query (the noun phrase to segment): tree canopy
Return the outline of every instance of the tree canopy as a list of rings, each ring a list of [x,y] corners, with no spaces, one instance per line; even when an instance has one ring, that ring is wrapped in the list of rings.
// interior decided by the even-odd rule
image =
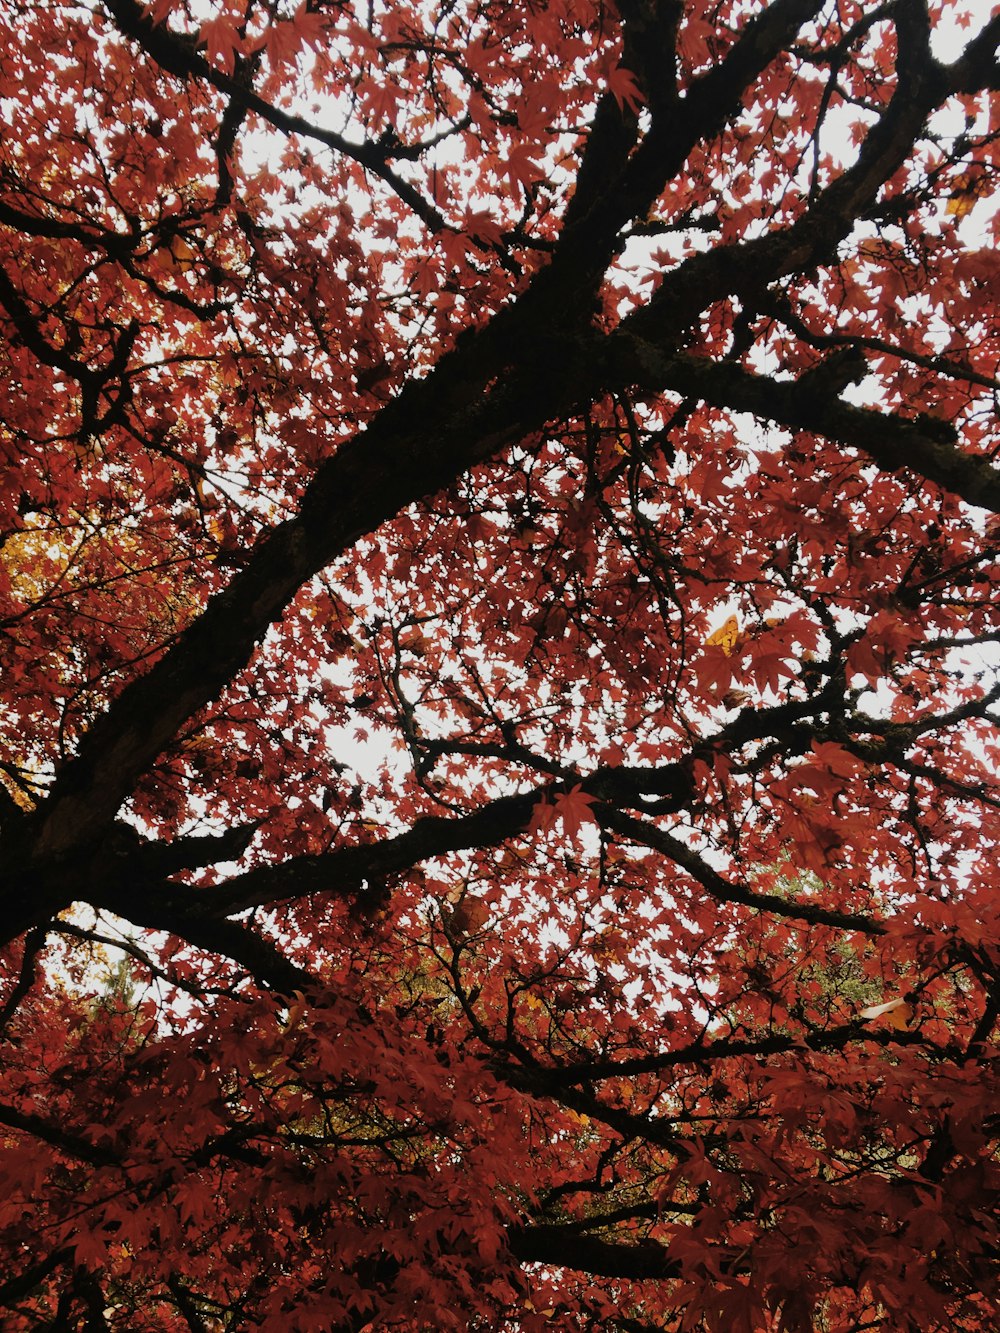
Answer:
[[[320,1333],[489,1329],[779,1333],[996,1329],[998,1302],[998,670],[995,577],[1000,546],[997,18],[959,0],[150,0],[0,0],[0,357],[0,1312],[5,1330]]]

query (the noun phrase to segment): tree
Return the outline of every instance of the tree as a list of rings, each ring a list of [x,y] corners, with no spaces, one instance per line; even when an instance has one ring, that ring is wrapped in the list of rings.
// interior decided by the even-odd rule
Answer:
[[[5,4],[0,8],[7,133],[0,148],[0,332],[6,384],[0,428],[0,917],[4,990],[0,1002],[0,1307],[9,1330],[730,1330],[993,1329],[997,1312],[999,915],[995,573],[999,551],[996,19],[951,0],[699,0],[226,3]]]

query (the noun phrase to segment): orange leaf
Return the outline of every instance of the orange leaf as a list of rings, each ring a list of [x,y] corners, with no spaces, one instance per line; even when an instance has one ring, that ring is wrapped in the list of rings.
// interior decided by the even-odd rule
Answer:
[[[896,1030],[901,1031],[907,1030],[914,1016],[915,1011],[913,1005],[901,996],[879,1005],[870,1006],[860,1011],[859,1017],[868,1021],[885,1016],[889,1025]]]

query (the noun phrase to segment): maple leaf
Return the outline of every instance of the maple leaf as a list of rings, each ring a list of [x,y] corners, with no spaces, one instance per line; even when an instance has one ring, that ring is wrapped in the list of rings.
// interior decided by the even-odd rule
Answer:
[[[550,798],[546,797],[535,802],[527,831],[529,835],[545,835],[561,822],[567,836],[574,839],[585,824],[599,824],[592,807],[597,803],[597,798],[583,791],[582,784],[577,784],[568,791]]]
[[[634,73],[620,64],[606,75],[607,86],[621,110],[627,109],[633,115],[637,115],[646,101],[636,81]]]
[[[557,817],[557,811],[555,802],[545,797],[536,801],[532,808],[531,817],[527,829],[529,836],[534,836],[547,833],[555,824]]]
[[[235,66],[236,57],[242,43],[238,20],[223,12],[205,21],[200,25],[201,40],[205,44],[207,60],[228,74],[232,73]]]
[[[554,813],[562,822],[567,836],[575,838],[584,824],[598,824],[592,808],[596,802],[597,798],[583,791],[581,784],[577,784],[567,792],[556,796],[554,802]]]

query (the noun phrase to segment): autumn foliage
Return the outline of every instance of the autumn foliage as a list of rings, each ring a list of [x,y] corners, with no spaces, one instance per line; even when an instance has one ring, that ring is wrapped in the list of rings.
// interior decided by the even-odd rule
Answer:
[[[275,0],[0,0],[0,403],[0,1325],[13,1333],[326,1333],[459,1330],[768,1333],[997,1329],[1000,1273],[997,560],[1000,554],[997,18],[963,0]]]

